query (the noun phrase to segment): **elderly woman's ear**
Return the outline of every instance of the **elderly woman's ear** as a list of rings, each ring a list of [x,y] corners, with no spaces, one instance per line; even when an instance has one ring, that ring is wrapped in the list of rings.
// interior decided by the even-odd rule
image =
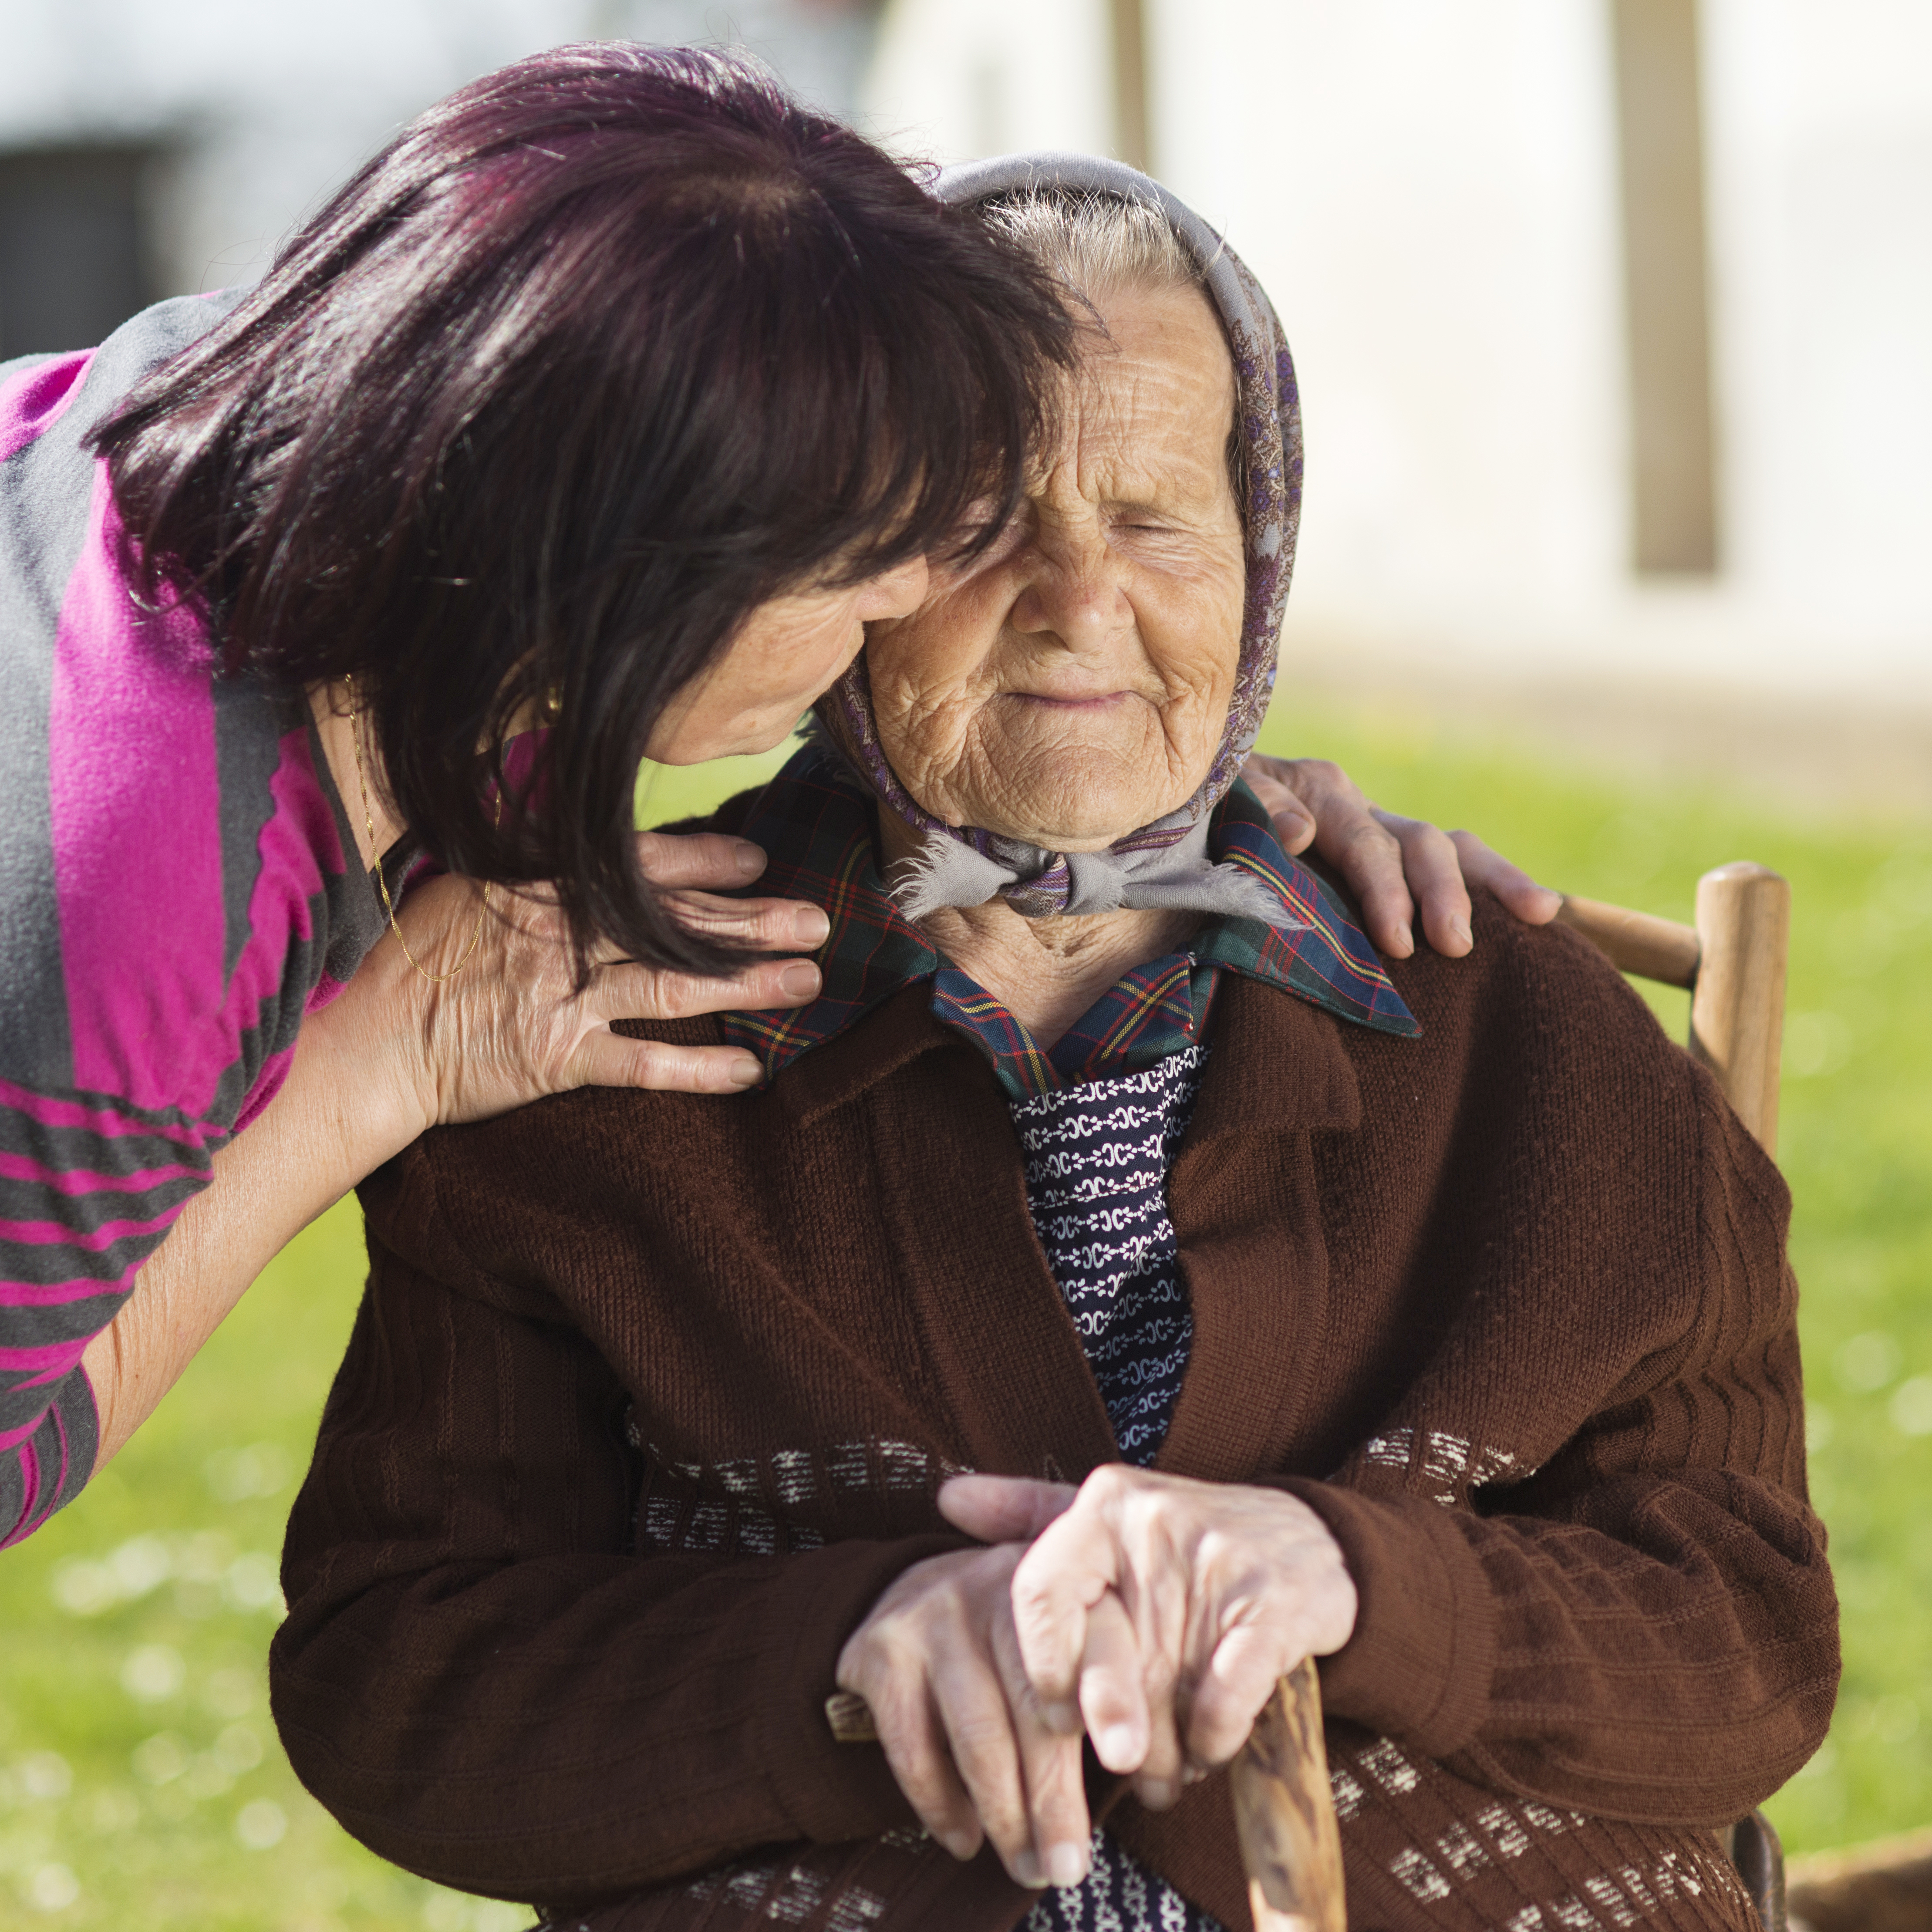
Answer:
[[[1298,854],[1310,847],[1338,869],[1361,908],[1365,928],[1376,946],[1392,957],[1408,958],[1414,951],[1412,924],[1418,906],[1427,942],[1446,956],[1462,957],[1472,949],[1469,886],[1487,889],[1519,921],[1538,926],[1553,920],[1562,899],[1466,830],[1445,834],[1429,821],[1400,816],[1376,806],[1339,766],[1322,759],[1283,759],[1256,754],[1249,759],[1243,776],[1268,811],[1285,850]]]

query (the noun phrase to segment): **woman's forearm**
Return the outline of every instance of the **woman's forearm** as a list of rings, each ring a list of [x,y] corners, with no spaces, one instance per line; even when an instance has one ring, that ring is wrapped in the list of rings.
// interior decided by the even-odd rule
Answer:
[[[214,1156],[210,1184],[184,1208],[164,1242],[141,1269],[120,1314],[88,1344],[82,1359],[100,1418],[96,1467],[104,1465],[149,1414],[266,1265],[286,1242],[428,1126],[419,1097],[386,1060],[352,992],[311,1018],[303,1029],[284,1087],[250,1126]]]

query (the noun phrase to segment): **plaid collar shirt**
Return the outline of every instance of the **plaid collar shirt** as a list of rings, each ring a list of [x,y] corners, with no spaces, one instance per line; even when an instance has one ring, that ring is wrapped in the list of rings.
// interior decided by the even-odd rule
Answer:
[[[810,1048],[832,1039],[908,984],[930,978],[933,1014],[984,1054],[1010,1099],[1018,1100],[1140,1069],[1203,1038],[1218,981],[1228,970],[1269,984],[1349,1022],[1406,1037],[1420,1031],[1338,896],[1318,876],[1283,851],[1258,800],[1240,784],[1214,812],[1212,856],[1253,874],[1280,904],[1292,930],[1238,916],[1210,921],[1186,949],[1140,964],[1119,979],[1050,1049],[1042,1047],[996,998],[946,958],[897,910],[876,866],[872,799],[830,753],[808,745],[770,782],[741,829],[769,857],[757,893],[812,900],[826,910],[832,930],[819,955],[824,982],[820,998],[790,1012],[736,1011],[723,1016],[724,1040],[753,1052],[770,1078]]]

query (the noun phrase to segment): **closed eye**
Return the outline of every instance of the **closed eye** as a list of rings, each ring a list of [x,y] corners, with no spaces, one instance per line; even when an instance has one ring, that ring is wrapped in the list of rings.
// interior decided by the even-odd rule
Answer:
[[[1108,519],[1107,528],[1114,536],[1166,537],[1185,534],[1184,526],[1172,518],[1148,509],[1136,508],[1118,512]]]

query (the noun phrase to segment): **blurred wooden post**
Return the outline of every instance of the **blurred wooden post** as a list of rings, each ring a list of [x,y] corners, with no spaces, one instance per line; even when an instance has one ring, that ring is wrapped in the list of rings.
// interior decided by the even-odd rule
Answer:
[[[1341,1850],[1327,1762],[1318,1679],[1314,1661],[1306,1658],[1281,1680],[1230,1769],[1237,1827],[1249,1885],[1255,1932],[1346,1932]]]
[[[1790,886],[1783,878],[1761,865],[1738,861],[1708,872],[1699,880],[1695,917],[1702,952],[1691,1008],[1690,1051],[1716,1076],[1740,1120],[1774,1159],[1776,1150],[1779,1078],[1790,917]]]
[[[1109,0],[1117,158],[1142,172],[1152,172],[1152,160],[1147,74],[1146,27],[1144,0]]]
[[[1707,292],[1708,272],[1697,0],[1612,0],[1612,13],[1618,129],[1629,377],[1633,566],[1640,574],[1712,573],[1718,568],[1719,538]]]

